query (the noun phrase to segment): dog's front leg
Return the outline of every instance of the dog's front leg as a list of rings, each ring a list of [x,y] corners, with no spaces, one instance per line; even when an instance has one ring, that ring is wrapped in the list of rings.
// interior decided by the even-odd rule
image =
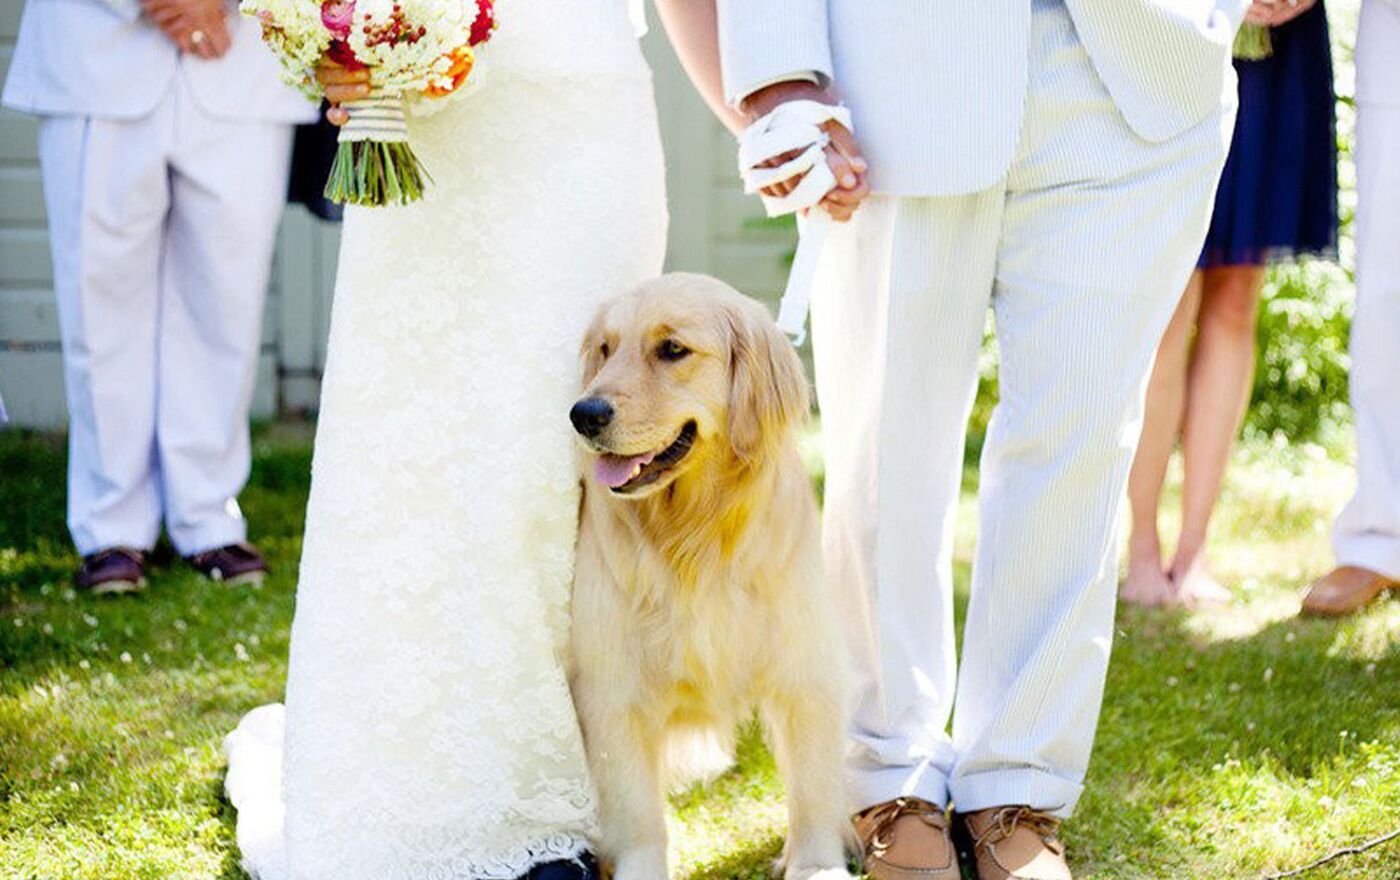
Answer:
[[[765,703],[764,711],[780,771],[786,787],[789,816],[788,840],[784,853],[784,880],[849,880],[845,855],[851,832],[842,762],[845,735],[839,687],[830,682],[808,681],[805,688],[782,692]]]
[[[604,860],[613,864],[613,880],[667,880],[667,845],[664,815],[664,801],[659,778],[659,730],[622,704],[594,692],[595,700],[580,701],[580,711],[584,724],[589,761],[599,796]]]

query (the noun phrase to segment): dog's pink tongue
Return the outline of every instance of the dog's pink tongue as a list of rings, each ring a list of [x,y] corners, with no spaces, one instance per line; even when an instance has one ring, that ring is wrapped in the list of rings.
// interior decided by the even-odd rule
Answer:
[[[617,488],[627,483],[639,466],[649,464],[655,457],[655,452],[643,455],[626,457],[613,455],[602,455],[595,461],[595,478],[604,485],[610,488]]]

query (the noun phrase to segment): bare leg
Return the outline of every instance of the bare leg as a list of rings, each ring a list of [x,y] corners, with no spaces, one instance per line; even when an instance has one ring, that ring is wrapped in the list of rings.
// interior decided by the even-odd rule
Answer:
[[[1132,520],[1126,574],[1120,593],[1122,601],[1149,606],[1167,604],[1173,600],[1174,592],[1163,562],[1158,524],[1159,505],[1168,464],[1181,433],[1186,401],[1186,388],[1191,339],[1201,301],[1203,276],[1198,270],[1192,276],[1160,345],[1148,388],[1141,441],[1130,473],[1128,489]]]
[[[1179,601],[1188,605],[1229,601],[1230,594],[1210,576],[1206,562],[1205,544],[1211,517],[1219,495],[1230,454],[1247,407],[1255,363],[1254,341],[1259,299],[1266,268],[1259,266],[1228,266],[1206,271],[1198,320],[1197,338],[1190,364],[1183,441],[1185,464],[1182,534],[1170,570]]]

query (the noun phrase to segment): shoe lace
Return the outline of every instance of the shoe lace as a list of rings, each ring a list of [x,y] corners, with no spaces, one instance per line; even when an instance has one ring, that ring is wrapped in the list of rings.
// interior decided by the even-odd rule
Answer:
[[[948,828],[948,821],[944,812],[931,803],[918,798],[899,798],[874,808],[865,815],[872,829],[866,851],[867,856],[879,858],[893,846],[892,830],[895,823],[904,816],[913,816],[933,828],[943,831]]]
[[[144,554],[140,551],[134,549],[123,547],[114,547],[102,551],[94,555],[91,560],[95,563],[101,563],[113,557],[123,557],[138,565],[144,564]]]
[[[223,548],[229,556],[246,560],[250,560],[258,558],[257,551],[249,544],[245,542],[239,542]]]
[[[1000,808],[993,814],[989,823],[980,833],[974,833],[974,846],[978,851],[1008,838],[1019,828],[1025,828],[1038,836],[1050,850],[1058,855],[1063,853],[1064,847],[1056,836],[1061,822],[1048,814],[1023,806]]]
[[[196,554],[190,559],[194,564],[199,565],[212,564],[218,562],[221,558],[249,560],[256,558],[256,552],[252,546],[244,542],[240,542],[216,548]]]

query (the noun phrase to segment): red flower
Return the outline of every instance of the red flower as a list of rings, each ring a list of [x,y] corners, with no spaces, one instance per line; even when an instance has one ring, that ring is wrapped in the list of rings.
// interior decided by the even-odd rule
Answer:
[[[357,59],[352,48],[343,40],[334,40],[327,49],[326,56],[332,61],[350,70],[363,69],[367,66]]]
[[[478,14],[472,25],[469,43],[473,47],[485,42],[490,39],[496,24],[494,13],[494,0],[477,0],[478,8]]]

